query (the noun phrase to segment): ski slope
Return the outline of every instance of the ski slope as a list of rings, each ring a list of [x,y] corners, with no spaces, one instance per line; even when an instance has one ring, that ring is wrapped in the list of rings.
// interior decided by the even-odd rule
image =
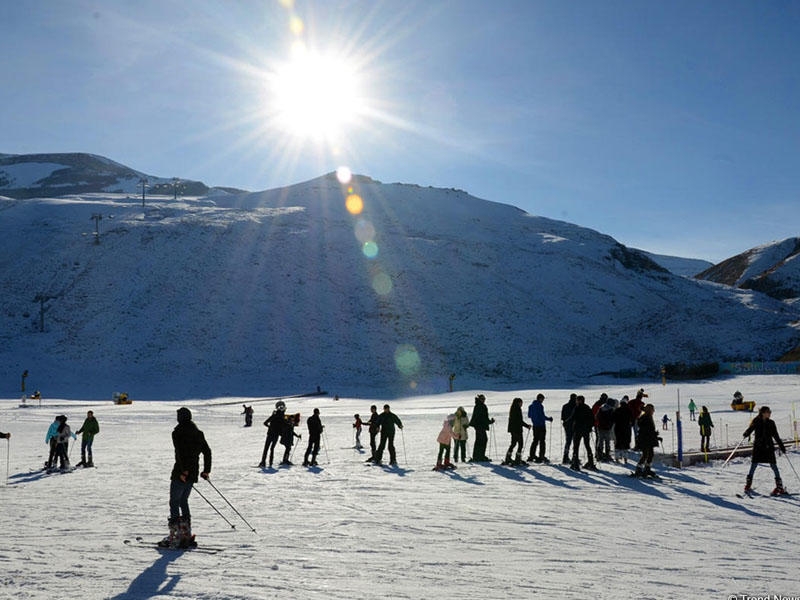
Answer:
[[[697,425],[688,420],[687,399],[710,408],[716,426],[712,446],[738,442],[752,415],[729,410],[733,390],[771,406],[780,434],[788,441],[798,382],[797,376],[750,376],[709,382],[661,385],[623,382],[574,390],[552,389],[486,393],[490,413],[497,421],[488,447],[495,461],[488,465],[459,464],[454,472],[433,472],[442,419],[462,404],[471,415],[475,390],[393,400],[390,405],[405,425],[396,438],[399,466],[393,470],[364,464],[367,454],[353,450],[353,414],[368,415],[371,399],[316,397],[287,400],[288,412],[301,412],[303,437],[292,456],[296,466],[266,471],[257,468],[267,430],[260,424],[272,411],[274,400],[227,398],[181,402],[135,402],[127,407],[105,402],[43,400],[41,408],[18,408],[18,399],[0,400],[0,429],[13,432],[10,443],[0,439],[0,464],[8,463],[9,477],[0,489],[4,541],[0,550],[0,598],[26,599],[68,597],[129,599],[154,597],[222,600],[268,598],[437,598],[454,595],[469,598],[727,598],[734,594],[800,594],[795,544],[800,502],[795,498],[738,498],[750,460],[736,458],[723,469],[720,462],[682,469],[658,465],[663,482],[634,480],[625,465],[601,464],[599,473],[575,473],[559,464],[560,426],[551,430],[549,452],[554,464],[519,469],[498,465],[510,438],[505,431],[510,400],[519,394],[527,406],[539,390],[546,394],[545,411],[556,418],[570,391],[582,391],[592,403],[604,390],[617,399],[643,385],[656,407],[656,417],[676,411],[680,394],[688,450],[699,448]],[[194,531],[201,547],[222,548],[219,553],[171,552],[124,544],[137,536],[154,541],[165,535],[175,409],[188,405],[213,450],[212,482],[256,531],[251,531],[207,482],[196,486],[235,527],[231,528],[196,492],[191,498]],[[46,457],[45,432],[55,415],[65,413],[76,431],[91,408],[102,428],[93,446],[96,468],[49,475],[37,470]],[[317,470],[299,466],[307,439],[305,420],[316,406],[326,427]],[[788,490],[800,491],[800,482],[785,456],[778,463]],[[756,471],[755,488],[767,494],[774,486],[771,471],[764,465]],[[243,428],[242,402],[255,409],[254,427]],[[662,432],[666,453],[675,445],[672,431]],[[800,456],[792,449],[790,459],[800,467]],[[71,450],[72,462],[78,462],[78,445]]]

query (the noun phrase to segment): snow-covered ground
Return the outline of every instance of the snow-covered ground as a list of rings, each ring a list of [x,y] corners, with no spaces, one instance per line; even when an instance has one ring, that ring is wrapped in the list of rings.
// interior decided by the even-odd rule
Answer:
[[[390,404],[406,426],[397,438],[399,468],[389,469],[364,465],[365,454],[353,450],[353,413],[368,414],[372,399],[316,397],[287,400],[288,412],[302,412],[302,439],[292,459],[299,466],[306,441],[305,418],[318,406],[326,429],[317,470],[295,466],[266,472],[254,467],[260,458],[266,431],[262,425],[275,401],[235,397],[181,402],[137,402],[125,407],[106,402],[44,400],[41,408],[20,408],[16,399],[0,400],[0,430],[13,432],[10,442],[0,439],[0,465],[7,464],[8,478],[0,488],[3,542],[0,548],[0,598],[148,598],[156,596],[191,599],[298,598],[728,598],[738,594],[800,596],[796,542],[800,503],[796,498],[737,498],[750,462],[746,458],[681,469],[659,466],[663,482],[633,480],[624,465],[601,465],[599,473],[574,473],[558,464],[561,427],[551,429],[549,454],[554,464],[520,469],[499,466],[498,459],[508,445],[507,416],[512,397],[520,395],[527,405],[539,390],[546,393],[545,410],[556,418],[571,389],[544,389],[486,393],[491,416],[497,419],[490,445],[491,465],[462,465],[446,474],[432,471],[442,419],[462,404],[471,415],[475,390],[393,400]],[[685,409],[690,397],[710,408],[716,425],[714,446],[738,442],[752,415],[728,407],[733,390],[770,407],[795,468],[800,468],[800,455],[793,449],[791,423],[800,380],[797,376],[751,376],[705,382],[644,386],[660,417],[667,412],[673,420],[680,393],[687,449],[699,447],[698,430]],[[189,406],[213,449],[212,481],[256,531],[252,532],[206,481],[196,486],[237,528],[233,529],[195,492],[190,499],[199,546],[222,548],[217,554],[164,552],[122,543],[138,536],[154,541],[166,532],[168,480],[173,458],[170,434],[179,405]],[[49,475],[38,470],[46,457],[45,433],[54,416],[64,413],[75,430],[91,408],[102,427],[93,449],[97,468]],[[642,383],[619,382],[581,389],[592,403],[604,390],[614,397],[633,394]],[[800,491],[800,480],[785,456],[777,460],[789,491]],[[768,494],[774,484],[770,469],[762,465],[756,473],[755,489]],[[254,427],[243,428],[242,403],[255,407]],[[675,444],[672,430],[663,433],[668,454]],[[77,463],[78,445],[70,453]]]

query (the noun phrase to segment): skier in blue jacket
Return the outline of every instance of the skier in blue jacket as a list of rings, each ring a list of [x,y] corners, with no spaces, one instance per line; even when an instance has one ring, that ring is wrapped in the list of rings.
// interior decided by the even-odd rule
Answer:
[[[528,462],[547,463],[550,461],[545,457],[546,449],[546,421],[552,422],[553,418],[545,415],[543,404],[545,397],[542,393],[539,393],[534,401],[529,405],[528,416],[532,423],[533,435],[533,440],[530,449],[530,453],[528,458]],[[538,456],[536,456],[536,450],[537,446],[539,450]]]

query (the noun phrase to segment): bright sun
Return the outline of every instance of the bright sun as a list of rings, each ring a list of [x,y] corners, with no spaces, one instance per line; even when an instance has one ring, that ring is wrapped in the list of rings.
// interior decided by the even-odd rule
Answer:
[[[357,74],[345,59],[332,55],[321,55],[308,50],[302,44],[293,47],[292,58],[275,71],[271,80],[271,112],[278,127],[292,136],[334,142],[346,133],[347,128],[355,124],[363,110]]]

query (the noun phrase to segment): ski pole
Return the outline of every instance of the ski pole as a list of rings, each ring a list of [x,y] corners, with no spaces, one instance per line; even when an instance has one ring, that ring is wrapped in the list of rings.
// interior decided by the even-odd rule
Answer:
[[[9,475],[10,453],[10,433],[7,439],[7,459],[6,480],[6,486],[8,485]]]
[[[493,445],[494,447],[494,454],[493,458],[497,461],[498,454],[496,437],[494,431],[494,426],[493,428],[494,423],[490,423],[490,430],[492,438]]]
[[[328,451],[327,452],[328,440],[327,435],[324,429],[322,430],[323,450],[325,451],[326,457],[326,463],[330,465],[330,461]]]
[[[784,457],[785,456],[790,467],[800,482],[800,476],[797,471],[796,471],[794,466],[788,456],[788,454],[784,453]]]
[[[228,505],[242,520],[251,530],[252,532],[256,533],[256,531],[250,524],[241,514],[231,503],[209,479],[206,478],[205,481],[219,494]]]
[[[526,430],[525,440],[524,441],[522,451],[524,452],[528,447],[528,441],[529,437],[532,427]],[[532,450],[529,454],[531,457],[533,454]]]
[[[401,434],[401,439],[403,447],[404,455],[404,460],[407,465],[408,463],[407,456],[404,438],[404,432],[402,427],[400,428]]]
[[[745,440],[746,438],[743,437],[733,450],[728,457],[724,462],[722,466],[723,469],[728,463],[734,455],[735,453]]]
[[[214,505],[197,487],[193,485],[193,488],[208,505],[233,529],[235,529],[235,525],[232,524]]]

